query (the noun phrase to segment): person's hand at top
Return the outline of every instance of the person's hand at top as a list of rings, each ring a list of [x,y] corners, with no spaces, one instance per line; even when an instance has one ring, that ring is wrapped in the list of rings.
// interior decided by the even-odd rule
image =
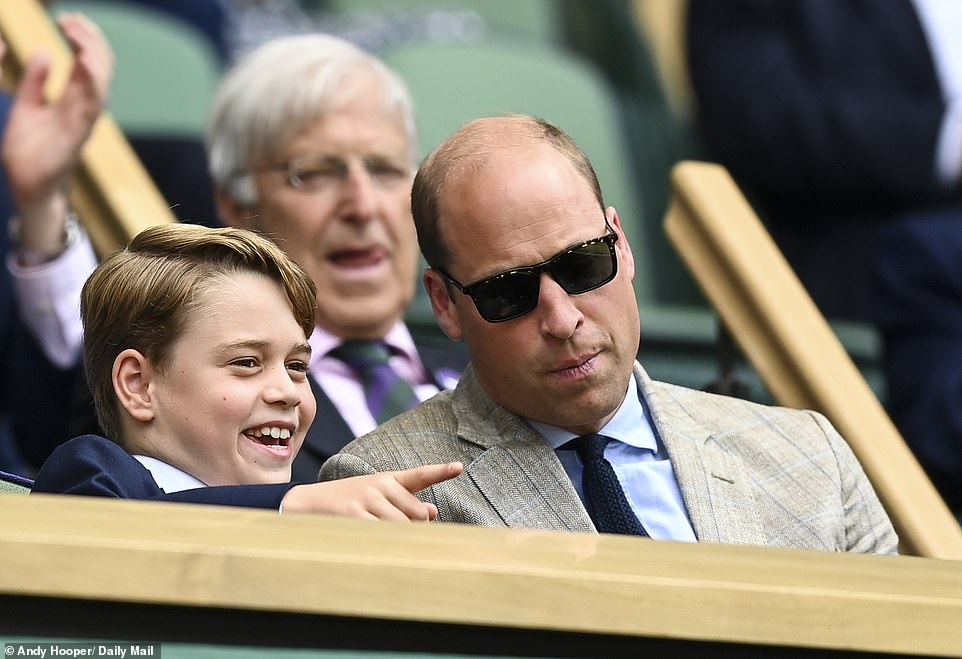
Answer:
[[[114,69],[114,58],[109,45],[98,27],[83,15],[66,13],[57,19],[57,23],[74,53],[74,63],[62,94],[50,103],[44,98],[43,89],[50,72],[51,62],[49,54],[41,52],[33,53],[27,63],[10,112],[2,145],[2,157],[20,222],[20,245],[24,250],[53,257],[63,249],[64,227],[67,215],[66,183],[78,160],[82,148],[105,105]]]

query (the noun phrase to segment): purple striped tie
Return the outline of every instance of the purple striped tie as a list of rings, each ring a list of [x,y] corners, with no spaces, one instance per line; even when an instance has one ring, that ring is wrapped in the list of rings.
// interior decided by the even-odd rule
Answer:
[[[367,405],[377,423],[380,424],[417,405],[419,400],[411,385],[401,378],[389,364],[390,350],[384,342],[351,340],[343,343],[328,354],[341,360],[356,372],[361,381],[364,391]]]

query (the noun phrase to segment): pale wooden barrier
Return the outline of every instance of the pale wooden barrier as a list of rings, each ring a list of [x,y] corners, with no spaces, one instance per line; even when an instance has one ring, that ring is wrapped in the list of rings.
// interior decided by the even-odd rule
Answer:
[[[818,410],[826,415],[850,444],[877,491],[900,536],[903,552],[929,557],[962,559],[962,529],[942,500],[881,405],[727,171],[717,164],[685,162],[676,165],[672,175],[673,197],[665,219],[664,229],[723,321],[776,400],[785,406]]]
[[[70,192],[71,204],[87,229],[98,252],[103,255],[125,245],[134,234],[151,225],[177,221],[116,124],[106,112],[98,121],[83,151]],[[70,69],[72,56],[47,13],[37,0],[0,0],[0,32],[9,47],[3,63],[4,81],[14,82],[19,79],[26,61],[34,51],[43,50],[52,57],[52,69],[46,90],[48,98],[56,98],[62,89]]]
[[[440,624],[451,651],[472,654],[480,648],[459,646],[458,635],[480,627],[529,632],[589,634],[588,655],[609,657],[616,646],[627,656],[651,641],[698,641],[708,653],[715,644],[744,646],[747,657],[751,648],[779,647],[962,657],[962,563],[912,557],[887,557],[767,548],[657,542],[642,538],[534,530],[494,529],[456,525],[382,523],[246,509],[46,495],[0,495],[0,602],[5,602],[0,634],[18,634],[16,598],[50,607],[76,600],[91,612],[114,601],[129,609],[150,605],[150,633],[137,640],[167,640],[178,633],[165,625],[166,612],[188,611],[198,631],[220,610],[237,613],[230,638],[273,646],[292,642],[324,648],[326,623],[335,620],[414,624],[424,637],[437,637]],[[353,642],[362,649],[377,641],[383,647],[404,647],[406,638],[381,639],[376,624]],[[30,629],[50,635],[72,621],[49,614]],[[111,616],[93,617],[87,634],[109,634]],[[273,624],[242,625],[243,617],[273,612]],[[546,656],[572,656],[568,647],[534,646]],[[572,644],[585,637],[560,637]]]

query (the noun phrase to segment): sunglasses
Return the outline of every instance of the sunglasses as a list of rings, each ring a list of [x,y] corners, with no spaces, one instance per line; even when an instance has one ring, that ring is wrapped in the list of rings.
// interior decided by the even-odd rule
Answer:
[[[471,297],[481,317],[488,322],[497,323],[513,319],[528,313],[537,307],[540,291],[540,277],[543,272],[548,272],[567,294],[581,294],[598,288],[612,281],[617,273],[617,260],[615,246],[618,237],[605,220],[609,231],[606,235],[570,247],[542,263],[508,270],[468,285],[463,285],[441,269],[437,271],[462,293]]]

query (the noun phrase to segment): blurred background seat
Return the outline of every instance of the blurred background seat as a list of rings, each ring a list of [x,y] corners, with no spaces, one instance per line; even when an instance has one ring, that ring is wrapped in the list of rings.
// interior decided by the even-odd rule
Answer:
[[[388,20],[403,21],[405,16],[423,15],[429,23],[434,15],[434,25],[427,25],[424,31],[441,40],[451,40],[452,34],[444,17],[460,12],[469,12],[477,17],[480,29],[487,33],[495,33],[523,39],[560,42],[564,42],[564,4],[555,0],[485,0],[481,2],[465,0],[326,0],[305,3],[317,12],[324,12],[356,23],[371,19],[372,15],[385,16]]]

